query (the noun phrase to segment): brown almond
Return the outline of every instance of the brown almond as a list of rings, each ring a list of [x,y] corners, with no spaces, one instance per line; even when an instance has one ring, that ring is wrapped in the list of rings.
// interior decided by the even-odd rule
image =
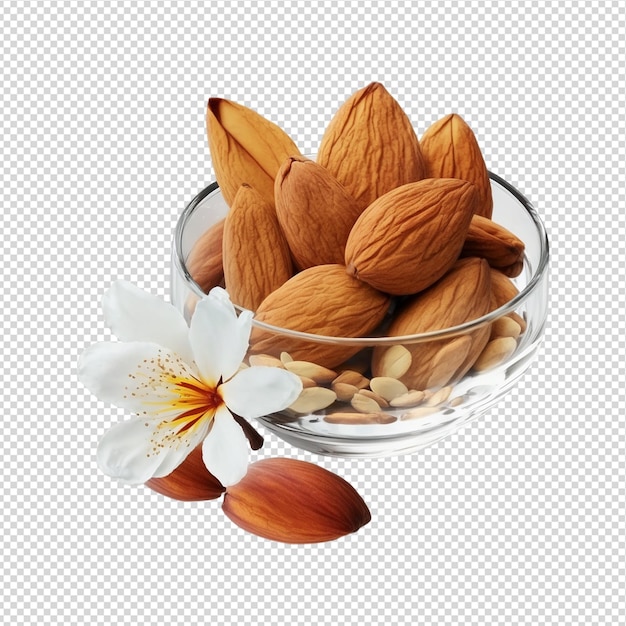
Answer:
[[[375,201],[361,214],[351,231],[346,246],[345,260],[348,272],[377,289],[393,295],[414,294],[427,288],[444,275],[456,261],[462,249],[472,217],[476,195],[473,184],[464,181],[448,178],[426,179],[394,189]]]
[[[462,117],[457,114],[450,114],[432,124],[425,132],[420,140],[420,144],[424,158],[427,177],[458,178],[474,184],[477,190],[477,201],[475,207],[475,213],[491,219],[493,204],[492,191],[488,171],[475,134]]]
[[[274,181],[280,166],[288,156],[301,154],[290,137],[278,126],[251,109],[235,102],[220,98],[209,98],[206,120],[208,141],[213,165],[217,180],[225,200],[230,207],[241,184],[246,183],[255,188],[269,204],[274,205]]]
[[[267,295],[279,287],[291,277],[293,270],[290,251],[277,219],[275,209],[254,189],[244,183],[237,193],[225,221],[223,241],[223,263],[226,288],[235,304],[254,311]]]
[[[492,268],[490,273],[491,281],[491,295],[492,299],[491,310],[497,309],[511,301],[519,292],[514,283],[504,274],[500,271]]]
[[[189,454],[183,463],[167,476],[159,478],[152,478],[144,484],[154,491],[171,498],[184,501],[198,501],[215,499],[221,496],[225,489],[217,479],[209,473],[202,458],[202,446],[200,445]]]
[[[222,284],[224,279],[222,248],[225,219],[221,219],[208,228],[199,238],[192,248],[186,260],[186,267],[191,277],[204,293],[208,293],[212,288]]]
[[[344,262],[345,246],[350,231],[361,212],[362,207],[332,175],[329,171],[314,161],[300,157],[290,157],[284,162],[277,175],[275,182],[275,192],[276,214],[298,268],[303,269],[311,266]]]
[[[399,104],[388,92],[382,84],[374,82],[353,94],[336,112],[322,137],[316,161],[329,170],[334,177],[341,183],[363,208],[392,189],[405,184],[419,180],[424,177],[424,165],[419,142],[409,119]]]
[[[490,281],[490,269],[486,261],[478,258],[460,259],[448,274],[430,288],[415,296],[397,313],[391,324],[388,332],[389,336],[401,336],[440,330],[468,322],[487,314],[491,304]],[[400,379],[409,389],[422,389],[446,385],[464,375],[484,347],[489,337],[489,324],[468,333],[446,339],[404,345],[411,355],[411,366]],[[379,346],[374,349],[372,367],[374,376],[382,376],[381,365],[385,360],[385,349]],[[459,345],[460,357],[456,357],[450,346]],[[446,358],[441,360],[442,351]]]
[[[342,363],[358,351],[360,347],[324,342],[313,342],[302,338],[278,334],[258,326],[255,322],[261,322],[282,328],[320,335],[336,337],[357,337],[367,335],[383,320],[389,304],[389,297],[348,275],[342,265],[329,264],[309,268],[297,274],[268,296],[257,309],[250,340],[252,352],[278,355],[286,350],[294,360],[310,361],[327,368],[332,368]]]
[[[287,458],[267,458],[251,464],[246,475],[240,482],[228,488],[222,506],[224,512],[233,522],[247,531],[268,539],[289,543],[314,543],[332,540],[356,531],[371,520],[371,516],[368,507],[352,486],[339,476],[314,464]]]
[[[514,268],[521,270],[523,266],[523,258],[525,247],[524,243],[509,230],[487,218],[479,215],[473,215],[461,253],[462,257],[472,256],[485,258],[491,267],[505,271],[510,276]]]

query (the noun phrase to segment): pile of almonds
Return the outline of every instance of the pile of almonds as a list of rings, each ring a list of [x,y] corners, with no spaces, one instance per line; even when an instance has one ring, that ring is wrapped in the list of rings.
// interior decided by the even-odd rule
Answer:
[[[511,279],[523,270],[524,242],[491,219],[493,203],[487,168],[473,131],[459,115],[451,114],[429,126],[419,141],[404,110],[380,83],[373,83],[353,94],[337,111],[324,133],[316,160],[305,158],[284,130],[245,106],[224,99],[210,98],[207,111],[208,140],[217,181],[230,210],[225,219],[213,225],[196,243],[187,261],[190,274],[205,292],[219,283],[226,287],[234,303],[255,312],[256,320],[280,328],[333,337],[402,336],[439,330],[472,321],[509,302],[518,292]],[[283,367],[300,375],[305,389],[290,410],[295,416],[325,409],[324,420],[333,423],[387,423],[398,418],[385,408],[398,408],[402,419],[420,417],[461,399],[450,398],[452,384],[468,372],[488,370],[513,354],[526,320],[514,313],[469,332],[442,340],[362,349],[345,343],[312,342],[297,336],[282,336],[255,325],[251,337],[249,363]]]

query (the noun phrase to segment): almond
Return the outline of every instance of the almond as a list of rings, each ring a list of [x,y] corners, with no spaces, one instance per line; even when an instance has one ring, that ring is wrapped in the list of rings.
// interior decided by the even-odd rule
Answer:
[[[329,171],[314,161],[300,157],[289,157],[280,169],[275,181],[275,200],[277,217],[287,240],[296,264],[301,269],[324,264],[343,263],[346,242],[351,229],[361,212],[361,207],[347,191],[332,175]]]
[[[358,346],[309,341],[301,338],[271,331],[258,326],[256,321],[283,328],[309,333],[337,337],[360,337],[370,332],[383,320],[389,304],[389,297],[348,275],[342,265],[329,264],[309,268],[297,274],[268,296],[257,309],[250,342],[252,352],[278,355],[283,351],[288,352],[294,360],[306,360],[331,369],[359,351]]]
[[[381,291],[394,295],[414,294],[430,286],[445,274],[459,257],[474,212],[475,194],[474,186],[469,182],[448,178],[426,179],[394,189],[375,201],[361,214],[351,231],[347,242],[345,257],[348,272],[352,275]]]
[[[235,197],[224,226],[223,251],[223,263],[226,288],[235,304],[254,311],[260,304],[264,298],[290,278],[293,270],[290,251],[277,219],[275,210],[255,189],[245,184],[240,187]]]
[[[201,235],[192,248],[186,261],[186,267],[191,277],[203,292],[207,293],[214,287],[222,284],[224,279],[222,247],[225,219],[221,219],[210,227]]]
[[[485,258],[491,267],[504,271],[509,276],[513,276],[510,272],[519,269],[518,273],[522,270],[525,246],[523,242],[510,231],[489,219],[479,215],[473,215],[461,253],[463,257],[472,256]]]
[[[490,270],[486,261],[478,258],[460,259],[446,276],[426,290],[412,298],[396,315],[391,324],[388,333],[391,337],[435,331],[465,323],[488,313],[491,304],[490,281]],[[489,337],[489,325],[485,325],[469,333],[444,339],[402,345],[411,353],[411,366],[399,379],[410,389],[424,389],[446,385],[462,376],[469,369],[484,347]],[[379,346],[374,349],[372,364],[373,376],[384,375],[381,368],[385,361],[385,353],[387,349]]]
[[[337,111],[326,129],[321,141],[316,161],[329,170],[334,177],[341,183],[363,208],[387,192],[399,186],[424,178],[424,165],[419,142],[409,119],[396,100],[390,95],[382,84],[374,82],[353,94]]]
[[[209,473],[202,458],[202,446],[200,445],[189,454],[183,463],[167,476],[159,478],[153,478],[145,483],[147,487],[161,494],[174,499],[185,501],[198,501],[215,499],[221,496],[225,489],[217,479]]]
[[[503,273],[495,269],[491,269],[490,275],[491,283],[491,289],[492,301],[491,310],[497,309],[511,301],[519,292],[517,288],[511,280]]]
[[[475,207],[475,213],[491,219],[493,204],[492,191],[488,172],[477,140],[472,130],[462,117],[457,114],[450,114],[434,123],[426,130],[421,139],[420,143],[425,163],[425,177],[459,178],[474,184],[477,190],[477,203]]]
[[[349,483],[337,475],[311,463],[289,458],[267,458],[251,464],[245,477],[238,484],[228,487],[222,506],[224,513],[237,525],[248,531],[268,539],[289,543],[312,543],[332,540],[356,531],[371,520],[371,515],[367,505]]]
[[[252,186],[273,206],[274,202],[274,180],[281,165],[288,156],[301,154],[290,137],[278,126],[251,109],[232,101],[220,98],[209,98],[206,119],[208,141],[213,165],[217,180],[227,204],[231,206],[237,192],[242,184],[246,183]]]

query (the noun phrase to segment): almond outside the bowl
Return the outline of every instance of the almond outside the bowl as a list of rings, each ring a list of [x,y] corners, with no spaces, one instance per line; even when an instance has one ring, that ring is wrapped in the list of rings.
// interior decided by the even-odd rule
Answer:
[[[145,485],[158,493],[177,500],[186,501],[198,501],[209,500],[218,498],[224,493],[225,489],[217,479],[207,470],[202,457],[202,446],[198,446],[185,460],[182,464],[171,473],[164,477],[150,479]]]
[[[367,505],[350,484],[340,477],[314,464],[287,458],[268,458],[251,464],[245,477],[238,484],[228,487],[222,506],[225,514],[236,524],[245,530],[262,537],[279,542],[299,544],[330,541],[354,532],[370,521],[371,515]]]

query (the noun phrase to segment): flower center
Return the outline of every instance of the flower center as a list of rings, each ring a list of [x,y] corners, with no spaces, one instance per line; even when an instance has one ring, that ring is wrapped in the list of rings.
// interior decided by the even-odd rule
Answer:
[[[176,417],[166,422],[169,428],[175,427],[178,435],[192,428],[204,417],[212,418],[216,410],[224,401],[215,387],[209,385],[195,378],[185,378],[173,377],[173,387],[172,391],[175,396],[172,402],[171,408],[179,412]]]

